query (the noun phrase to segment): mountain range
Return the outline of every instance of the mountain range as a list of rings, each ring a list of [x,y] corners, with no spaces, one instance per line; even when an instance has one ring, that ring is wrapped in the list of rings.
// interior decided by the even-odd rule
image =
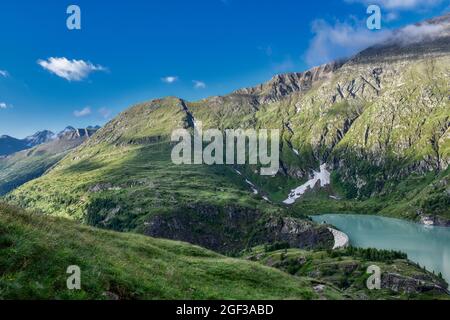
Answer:
[[[424,26],[439,26],[435,32],[412,37],[403,30],[381,44],[371,47],[348,59],[329,63],[303,72],[278,75],[268,82],[255,87],[240,89],[228,95],[211,97],[193,103],[173,96],[138,104],[124,111],[91,136],[88,131],[67,131],[82,139],[67,148],[58,146],[61,137],[10,157],[0,164],[0,174],[14,178],[4,187],[4,201],[48,215],[68,218],[97,228],[136,233],[152,238],[163,238],[186,242],[228,255],[247,258],[301,276],[312,265],[321,265],[315,259],[328,261],[337,274],[351,274],[361,280],[361,263],[349,271],[340,269],[342,259],[367,253],[347,252],[341,257],[326,254],[334,247],[334,235],[327,226],[314,224],[306,215],[333,212],[369,213],[397,217],[433,225],[450,225],[450,14],[416,25],[419,29]],[[280,129],[280,171],[275,176],[260,176],[258,165],[175,165],[171,160],[173,130],[184,128],[193,133],[198,122],[206,129]],[[423,275],[418,267],[396,255],[388,259],[401,272],[399,283],[416,283]],[[23,178],[15,176],[29,166],[26,158],[43,155],[46,160],[55,157],[50,163],[38,164],[39,169]],[[284,252],[275,246],[273,255],[267,246],[278,244],[296,250],[287,261]],[[316,256],[307,250],[315,250],[324,253]],[[353,286],[340,283],[342,290]],[[421,287],[413,292],[429,291]]]
[[[89,127],[85,129],[76,129],[72,127],[68,127],[56,135],[49,131],[45,131],[39,132],[22,140],[15,140],[26,142],[25,149],[7,156],[0,157],[0,196],[27,182],[40,176],[65,156],[69,152],[91,137],[100,127]]]
[[[83,135],[87,134],[90,135],[101,127],[97,126],[91,126],[84,129],[76,129],[68,125],[64,130],[57,134],[56,134],[51,131],[47,130],[39,131],[32,135],[28,136],[23,139],[20,139],[5,135],[0,136],[0,158],[5,157],[14,153],[24,150],[29,149],[42,144],[56,140],[59,136],[64,135],[64,133],[68,131],[74,133],[74,135]],[[86,130],[90,132],[86,133]]]
[[[33,135],[27,137],[23,139],[19,139],[6,135],[0,136],[0,157],[4,157],[19,151],[34,147],[34,146],[53,140],[55,134],[50,131],[45,130],[45,131],[38,132]]]

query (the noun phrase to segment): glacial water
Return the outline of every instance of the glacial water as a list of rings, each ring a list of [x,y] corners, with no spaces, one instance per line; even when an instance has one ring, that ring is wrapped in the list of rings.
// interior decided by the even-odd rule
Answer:
[[[325,222],[333,225],[348,235],[350,240],[350,244],[355,247],[385,249],[401,251],[407,254],[410,260],[416,262],[437,274],[441,272],[448,283],[450,283],[450,228],[442,227],[427,226],[403,220],[377,216],[361,215],[333,214],[312,216],[313,220],[320,223]]]

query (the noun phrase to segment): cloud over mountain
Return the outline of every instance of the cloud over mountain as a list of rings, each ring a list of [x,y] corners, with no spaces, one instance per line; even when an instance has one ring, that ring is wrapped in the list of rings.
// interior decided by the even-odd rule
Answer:
[[[390,31],[384,30],[377,32],[370,31],[363,22],[354,20],[349,22],[343,22],[337,21],[333,24],[321,19],[312,22],[312,31],[314,36],[311,41],[305,57],[307,64],[311,66],[318,65],[340,58],[350,56],[362,50],[363,49],[387,39],[391,35]]]
[[[379,31],[372,31],[367,29],[365,21],[353,20],[343,22],[337,21],[333,24],[321,19],[315,20],[312,24],[312,31],[314,36],[305,55],[305,59],[308,65],[313,66],[322,64],[337,59],[350,57],[360,51],[374,45],[385,43],[394,43],[398,45],[407,45],[443,36],[445,32],[449,32],[450,24],[447,20],[440,23],[431,23],[427,22],[413,25],[409,25],[400,29],[396,30],[385,28]]]

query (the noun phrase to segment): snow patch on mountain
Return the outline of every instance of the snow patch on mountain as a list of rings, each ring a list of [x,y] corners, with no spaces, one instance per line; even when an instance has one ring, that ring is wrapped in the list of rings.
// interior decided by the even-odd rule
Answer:
[[[316,184],[320,181],[320,187],[324,187],[330,184],[331,180],[331,173],[326,169],[326,164],[321,164],[319,172],[315,171],[313,173],[313,177],[305,183],[297,188],[292,190],[287,199],[282,202],[288,204],[293,204],[299,198],[307,191],[314,188]]]

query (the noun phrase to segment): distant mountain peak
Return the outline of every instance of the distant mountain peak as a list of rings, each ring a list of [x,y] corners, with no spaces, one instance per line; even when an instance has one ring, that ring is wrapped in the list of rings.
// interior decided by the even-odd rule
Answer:
[[[43,131],[36,132],[36,133],[32,135],[25,138],[24,141],[27,142],[27,146],[31,148],[32,147],[51,141],[55,139],[55,134],[51,131],[47,130],[43,130]]]
[[[67,132],[72,132],[77,130],[75,128],[71,126],[67,126],[64,130],[62,130],[59,134]]]
[[[79,128],[77,129],[71,126],[68,126],[62,131],[57,135],[58,139],[76,139],[82,137],[91,137],[97,130],[101,128],[101,127],[97,125],[98,126],[89,126],[85,128]]]
[[[101,126],[90,126],[86,128],[78,129],[71,126],[67,126],[64,130],[56,134],[49,130],[45,130],[39,131],[34,134],[27,137],[23,139],[19,139],[12,137],[8,135],[0,135],[0,157],[8,156],[17,152],[24,150],[30,149],[36,146],[48,143],[49,142],[62,139],[67,140],[71,140],[85,137],[90,138]]]

